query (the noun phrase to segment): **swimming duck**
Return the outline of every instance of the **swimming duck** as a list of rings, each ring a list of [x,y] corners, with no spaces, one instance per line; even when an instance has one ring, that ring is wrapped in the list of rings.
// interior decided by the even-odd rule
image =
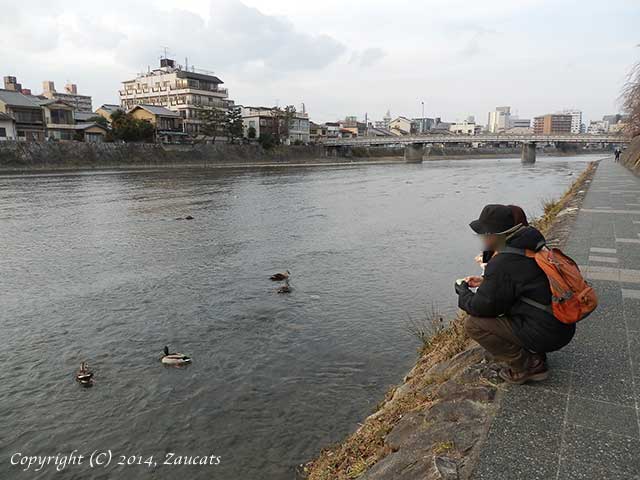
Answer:
[[[164,346],[164,354],[161,358],[161,363],[168,365],[176,365],[176,366],[189,364],[192,360],[189,356],[179,353],[170,353],[168,346]]]
[[[80,368],[76,374],[76,381],[84,385],[92,384],[93,380],[93,372],[90,371],[86,363],[87,362],[81,362]]]
[[[277,289],[277,293],[280,294],[290,293],[292,289],[291,288],[288,279],[286,279],[285,282],[286,283]]]
[[[281,281],[289,279],[290,275],[290,271],[286,270],[285,272],[282,272],[274,274],[269,278],[273,281]]]

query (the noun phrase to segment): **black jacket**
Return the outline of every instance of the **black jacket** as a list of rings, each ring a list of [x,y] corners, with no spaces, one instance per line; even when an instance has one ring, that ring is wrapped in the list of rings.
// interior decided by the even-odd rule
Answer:
[[[468,287],[460,289],[459,298],[459,307],[471,315],[481,317],[496,317],[505,314],[511,321],[514,334],[521,340],[527,349],[537,352],[550,352],[561,348],[570,342],[575,332],[575,325],[562,324],[549,313],[521,301],[519,297],[524,296],[543,304],[550,304],[551,294],[548,279],[534,259],[511,253],[498,253],[487,263],[483,282],[474,294]],[[532,227],[525,227],[510,238],[507,242],[508,246],[521,249],[534,249],[544,237],[538,230]]]

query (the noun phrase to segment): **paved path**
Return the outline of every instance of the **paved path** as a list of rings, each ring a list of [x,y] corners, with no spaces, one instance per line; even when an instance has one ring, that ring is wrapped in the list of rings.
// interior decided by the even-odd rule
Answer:
[[[600,305],[596,312],[579,324],[574,341],[561,351],[550,354],[549,359],[552,375],[546,382],[507,389],[501,410],[493,423],[475,475],[476,479],[506,480],[555,479],[561,480],[576,479],[610,480],[640,479],[640,416],[638,408],[640,401],[640,179],[618,164],[606,159],[600,165],[592,182],[565,249],[583,268],[599,295]]]

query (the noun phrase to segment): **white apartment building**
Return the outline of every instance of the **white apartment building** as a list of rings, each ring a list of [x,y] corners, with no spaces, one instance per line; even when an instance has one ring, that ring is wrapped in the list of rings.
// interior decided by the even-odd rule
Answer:
[[[201,122],[201,111],[208,109],[215,108],[226,111],[234,103],[228,99],[228,90],[219,86],[224,82],[211,73],[201,70],[183,68],[172,59],[162,58],[159,68],[140,74],[134,79],[123,81],[123,89],[119,91],[121,108],[126,111],[137,105],[143,104],[148,105],[162,106],[181,115],[185,132],[195,136],[199,133]]]
[[[474,122],[470,122],[467,120],[460,122],[452,123],[449,127],[449,131],[454,134],[467,135],[475,135],[481,132],[480,131],[481,127]]]
[[[588,127],[587,132],[589,134],[597,135],[598,134],[605,134],[609,132],[610,125],[608,121],[604,120],[598,121],[591,121]]]
[[[531,128],[531,119],[523,119],[513,116],[512,116],[510,120],[510,123],[509,128]]]
[[[571,133],[578,134],[583,133],[584,127],[582,121],[582,111],[573,109],[565,110],[559,113],[571,116]]]
[[[375,121],[374,126],[377,128],[389,129],[389,125],[392,120],[390,110],[387,110],[386,114],[385,115],[381,121]]]
[[[511,115],[509,106],[505,106],[501,107],[497,107],[495,111],[489,112],[488,119],[487,130],[491,133],[500,133],[505,131],[511,127]]]

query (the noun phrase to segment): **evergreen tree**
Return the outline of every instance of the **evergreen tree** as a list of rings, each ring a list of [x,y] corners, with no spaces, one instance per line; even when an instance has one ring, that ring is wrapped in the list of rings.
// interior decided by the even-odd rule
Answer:
[[[243,122],[241,114],[241,111],[239,107],[234,107],[229,109],[226,113],[225,123],[225,127],[226,133],[229,143],[234,143],[237,138],[242,138],[243,134]],[[254,135],[255,137],[255,130]]]
[[[224,112],[216,108],[209,108],[200,112],[200,117],[203,121],[203,123],[200,130],[202,134],[212,139],[212,143],[214,143],[217,137],[226,133],[226,116]]]

